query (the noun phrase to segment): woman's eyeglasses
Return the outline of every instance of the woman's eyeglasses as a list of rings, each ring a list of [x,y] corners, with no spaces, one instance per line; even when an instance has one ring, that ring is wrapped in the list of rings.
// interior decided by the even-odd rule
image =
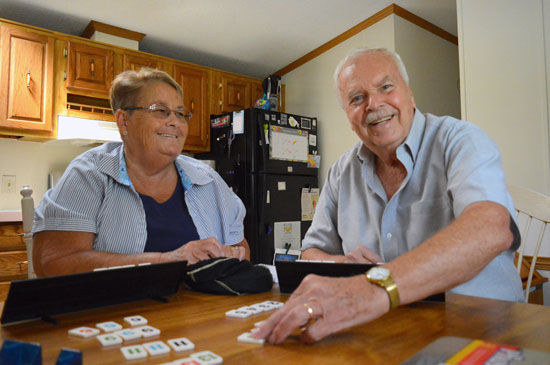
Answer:
[[[130,111],[135,110],[147,110],[152,113],[155,118],[162,119],[168,119],[171,113],[173,112],[177,119],[182,123],[189,122],[192,117],[192,112],[186,112],[186,110],[181,108],[176,109],[172,109],[164,105],[160,104],[154,104],[147,107],[132,107],[122,108],[122,110]]]

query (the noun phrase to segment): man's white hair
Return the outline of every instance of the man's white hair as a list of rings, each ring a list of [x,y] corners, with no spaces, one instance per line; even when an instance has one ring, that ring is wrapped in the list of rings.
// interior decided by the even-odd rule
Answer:
[[[406,70],[405,66],[399,54],[395,52],[382,47],[376,48],[366,48],[361,48],[355,49],[346,55],[338,64],[336,68],[333,76],[335,89],[337,94],[338,100],[341,106],[343,107],[343,103],[342,96],[338,87],[338,79],[340,74],[345,66],[349,65],[351,62],[365,54],[372,53],[382,53],[390,56],[393,60],[405,84],[409,85],[409,77]]]

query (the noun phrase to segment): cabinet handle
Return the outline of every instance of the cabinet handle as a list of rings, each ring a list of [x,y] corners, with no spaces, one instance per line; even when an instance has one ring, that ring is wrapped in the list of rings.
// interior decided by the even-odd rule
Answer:
[[[218,88],[221,89],[222,87],[222,83],[221,82],[218,84]]]
[[[93,77],[95,76],[95,66],[94,59],[91,59],[90,66],[90,70],[92,78]]]
[[[28,264],[28,261],[22,261],[20,262],[16,262],[17,265],[19,265],[19,270],[22,271],[22,265]]]
[[[240,101],[240,92],[237,91],[237,101]]]
[[[192,99],[190,104],[191,108],[190,112],[191,112],[193,113],[195,108],[194,107],[195,105],[193,100]]]
[[[218,104],[221,109],[223,104],[222,102],[223,101],[219,100]]]
[[[31,77],[30,72],[31,74],[30,68],[27,73],[26,80],[27,85],[26,85],[29,90],[30,88],[30,81]]]

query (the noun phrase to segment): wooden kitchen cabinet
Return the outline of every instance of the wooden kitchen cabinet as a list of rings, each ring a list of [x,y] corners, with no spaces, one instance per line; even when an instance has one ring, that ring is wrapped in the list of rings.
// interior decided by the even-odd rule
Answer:
[[[209,150],[210,118],[208,107],[208,86],[209,70],[182,64],[176,64],[174,69],[175,79],[182,87],[184,94],[184,104],[187,110],[193,114],[189,124],[189,130],[184,149],[191,152],[201,152]]]
[[[123,71],[129,70],[138,71],[143,67],[148,67],[165,71],[171,75],[173,75],[170,67],[167,62],[162,59],[151,56],[137,54],[133,53],[126,52],[122,55],[123,61]]]
[[[260,99],[262,98],[264,93],[263,90],[262,86],[262,82],[251,82],[251,94],[250,107],[254,107],[256,100]]]
[[[109,89],[116,74],[124,70],[137,70],[145,66],[161,69],[173,76],[184,88],[186,105],[193,113],[184,150],[190,152],[209,151],[210,115],[253,107],[256,100],[262,96],[261,80],[196,65],[173,59],[153,55],[22,24],[8,20],[0,19],[0,134],[12,137],[28,137],[32,140],[41,141],[55,138],[57,131],[57,116],[62,115],[108,121],[115,120],[109,102]]]
[[[68,46],[67,89],[72,90],[96,93],[108,97],[109,91],[114,75],[114,51],[104,48],[95,47],[89,44],[80,43],[69,41]],[[94,96],[94,94],[89,95]]]
[[[217,71],[213,71],[213,82],[211,104],[211,114],[220,114],[251,107],[251,86],[250,79],[238,75]]]
[[[18,222],[2,222],[0,225],[0,302],[6,299],[11,281],[17,280],[28,279],[27,255],[26,248],[22,235],[23,231],[22,224]]]
[[[0,127],[28,131],[43,131],[48,132],[52,130],[52,104],[54,69],[54,50],[55,38],[38,32],[28,31],[19,27],[10,26],[2,23],[1,28],[0,118]]]

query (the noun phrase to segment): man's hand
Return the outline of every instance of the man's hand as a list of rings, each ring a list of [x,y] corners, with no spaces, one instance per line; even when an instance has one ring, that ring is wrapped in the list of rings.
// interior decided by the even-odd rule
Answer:
[[[349,263],[370,263],[374,264],[383,262],[382,258],[375,253],[371,250],[363,246],[358,246],[356,249],[346,255],[344,262]]]
[[[306,277],[281,309],[276,312],[258,327],[252,330],[253,338],[266,338],[270,343],[280,344],[295,330],[305,327],[301,334],[302,341],[310,344],[340,330],[373,320],[381,316],[389,310],[389,297],[383,289],[369,283],[364,275],[360,275],[349,278],[331,278],[312,275]],[[311,307],[311,314],[308,312]]]

